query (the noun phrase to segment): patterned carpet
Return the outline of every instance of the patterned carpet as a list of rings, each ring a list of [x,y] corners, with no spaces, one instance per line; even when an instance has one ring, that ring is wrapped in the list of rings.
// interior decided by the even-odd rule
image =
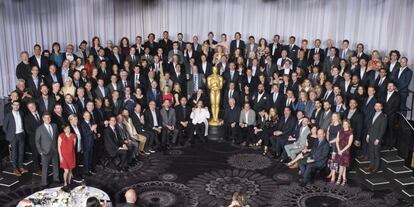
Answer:
[[[349,185],[344,187],[332,185],[318,179],[314,183],[303,188],[298,185],[297,170],[292,170],[268,157],[262,156],[260,150],[211,141],[207,143],[184,148],[173,149],[166,153],[156,153],[147,158],[140,159],[136,166],[130,168],[128,172],[121,173],[113,169],[98,167],[96,175],[89,177],[86,181],[87,185],[97,187],[108,193],[114,202],[124,202],[123,195],[126,189],[132,187],[138,192],[140,204],[144,206],[165,207],[214,207],[227,206],[230,202],[233,193],[237,191],[243,192],[252,207],[288,206],[309,207],[343,207],[347,206],[358,207],[410,206],[399,194],[390,191],[370,192],[350,181]],[[0,206],[15,206],[19,200],[39,190],[39,186],[33,184],[22,186],[10,193],[0,192]]]

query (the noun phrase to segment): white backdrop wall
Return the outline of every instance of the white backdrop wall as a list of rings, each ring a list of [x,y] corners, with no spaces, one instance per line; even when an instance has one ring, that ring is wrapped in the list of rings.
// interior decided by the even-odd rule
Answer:
[[[378,49],[382,52],[397,49],[410,59],[409,65],[414,63],[414,1],[410,0],[262,0],[255,1],[249,0],[117,0],[0,0],[0,96],[5,96],[13,89],[16,82],[15,73],[15,68],[19,61],[19,54],[23,49],[33,53],[33,46],[36,42],[48,49],[55,40],[64,45],[71,42],[76,45],[84,39],[88,41],[95,35],[99,36],[104,44],[106,40],[112,40],[117,43],[123,35],[134,41],[136,35],[146,36],[151,32],[155,33],[158,38],[162,31],[169,30],[173,40],[178,32],[184,33],[186,40],[190,40],[192,35],[199,35],[201,40],[205,39],[209,31],[214,31],[218,40],[218,34],[226,33],[232,38],[235,31],[240,31],[244,39],[251,35],[258,37],[262,36],[270,40],[274,34],[280,34],[285,43],[290,35],[296,35],[298,43],[303,38],[313,41],[316,37],[325,40],[332,38],[338,47],[344,38],[349,39],[353,47],[359,42],[365,43],[366,50]]]

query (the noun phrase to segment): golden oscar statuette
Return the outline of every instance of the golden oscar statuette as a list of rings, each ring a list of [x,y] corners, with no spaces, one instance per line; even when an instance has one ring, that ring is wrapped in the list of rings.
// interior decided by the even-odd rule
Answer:
[[[213,72],[207,79],[207,84],[210,94],[210,100],[212,117],[209,121],[209,125],[212,126],[219,126],[221,121],[219,119],[219,109],[220,111],[219,105],[220,107],[221,90],[223,87],[224,80],[222,76],[220,76],[218,72],[218,68],[215,66],[212,68]]]

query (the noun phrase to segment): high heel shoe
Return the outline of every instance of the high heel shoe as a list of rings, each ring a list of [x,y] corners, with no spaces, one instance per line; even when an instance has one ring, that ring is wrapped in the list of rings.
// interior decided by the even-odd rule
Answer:
[[[336,181],[336,185],[340,185],[341,183],[341,178],[338,178],[337,183]]]
[[[261,146],[262,142],[262,139],[261,139],[254,145],[257,146]]]
[[[268,151],[267,146],[265,146],[264,150],[263,155],[266,155]]]
[[[341,182],[341,186],[345,186],[346,184],[347,179],[343,179],[342,184]]]

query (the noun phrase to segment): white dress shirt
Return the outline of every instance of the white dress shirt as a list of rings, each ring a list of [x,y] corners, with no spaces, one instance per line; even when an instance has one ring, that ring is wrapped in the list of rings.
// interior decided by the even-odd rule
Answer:
[[[23,133],[24,132],[23,128],[22,117],[20,115],[19,111],[14,111],[14,110],[12,111],[16,127],[15,128],[15,134]]]
[[[193,111],[191,112],[190,117],[192,120],[193,125],[205,123],[210,117],[210,114],[208,110],[204,108],[197,108]]]

